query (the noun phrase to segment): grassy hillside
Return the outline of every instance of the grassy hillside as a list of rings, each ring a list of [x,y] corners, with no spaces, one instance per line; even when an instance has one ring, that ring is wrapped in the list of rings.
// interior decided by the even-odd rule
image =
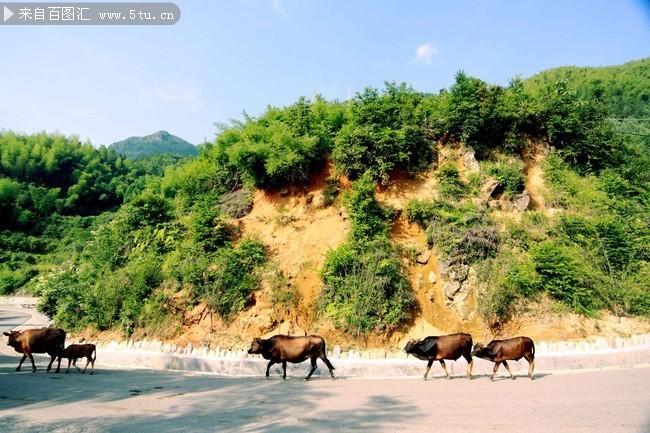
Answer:
[[[608,100],[611,116],[615,118],[650,118],[650,57],[618,66],[596,67],[583,67],[569,66],[556,68],[542,72],[526,80],[526,85],[532,89],[541,89],[562,80],[568,80],[573,88],[581,98],[587,97],[602,89]]]
[[[118,154],[123,155],[131,159],[136,159],[147,155],[168,153],[186,156],[195,156],[198,152],[196,147],[190,143],[165,131],[160,131],[143,137],[133,137],[111,144],[108,149],[113,149]]]
[[[286,108],[269,107],[262,115],[223,125],[214,142],[205,144],[199,156],[166,169],[161,177],[146,178],[141,189],[104,220],[78,254],[38,281],[33,292],[43,297],[39,308],[69,330],[118,331],[128,335],[153,335],[163,338],[186,338],[199,326],[206,338],[237,342],[283,326],[322,334],[337,341],[391,341],[404,335],[418,323],[428,323],[443,331],[491,329],[496,332],[518,323],[536,305],[548,305],[546,313],[594,318],[604,314],[626,317],[650,315],[650,156],[642,136],[616,133],[605,93],[591,90],[582,95],[566,79],[536,87],[515,78],[508,87],[494,86],[460,71],[453,86],[437,94],[423,94],[405,84],[387,83],[383,89],[368,88],[347,102],[302,98]]]

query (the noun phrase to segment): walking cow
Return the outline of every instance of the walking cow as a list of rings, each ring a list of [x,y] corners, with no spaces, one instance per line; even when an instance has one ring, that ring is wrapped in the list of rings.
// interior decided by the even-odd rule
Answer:
[[[92,375],[94,371],[94,365],[96,358],[96,348],[95,344],[71,344],[63,350],[59,356],[59,364],[62,358],[68,358],[68,366],[66,372],[68,375],[71,363],[83,374],[86,370],[90,362],[91,366],[91,370],[90,375]],[[86,358],[86,364],[82,372],[76,364],[76,360],[81,358]]]
[[[419,359],[428,361],[427,367],[424,376],[424,380],[426,380],[431,367],[434,361],[438,360],[444,369],[448,379],[452,379],[446,367],[444,360],[457,360],[462,356],[467,360],[468,366],[467,377],[472,379],[471,370],[472,372],[473,361],[471,352],[472,346],[472,339],[471,335],[464,333],[455,334],[440,336],[431,336],[427,337],[423,340],[410,340],[407,344],[404,349],[407,353],[412,355]]]
[[[309,380],[313,373],[317,367],[316,361],[319,357],[328,367],[331,377],[334,378],[333,372],[334,368],[326,356],[326,347],[324,339],[318,335],[304,336],[294,336],[276,335],[268,339],[255,338],[248,350],[248,354],[261,354],[265,359],[269,360],[266,371],[266,377],[269,378],[269,370],[272,365],[276,363],[282,363],[283,371],[283,379],[286,379],[286,362],[299,363],[311,358],[311,369],[305,380]]]
[[[495,366],[491,378],[492,382],[501,363],[503,363],[510,375],[511,379],[515,379],[510,370],[506,360],[513,360],[517,361],[523,357],[529,362],[529,378],[533,380],[535,360],[534,362],[535,347],[532,339],[525,337],[516,337],[511,339],[501,340],[493,340],[485,347],[481,343],[477,343],[472,353],[476,357],[495,362]]]
[[[64,330],[56,327],[44,327],[37,329],[30,329],[22,331],[16,331],[4,332],[3,334],[9,337],[7,345],[14,348],[16,352],[24,354],[15,371],[20,371],[22,364],[28,356],[32,365],[32,372],[36,372],[36,369],[32,353],[46,353],[51,356],[51,360],[47,368],[48,373],[50,370],[54,361],[64,349],[64,345],[66,334]],[[60,372],[60,358],[55,373]]]

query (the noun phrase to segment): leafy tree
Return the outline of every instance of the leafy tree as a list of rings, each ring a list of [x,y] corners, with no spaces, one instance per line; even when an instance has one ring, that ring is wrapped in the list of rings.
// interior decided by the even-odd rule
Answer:
[[[372,242],[365,248],[359,249],[353,244],[345,244],[327,253],[325,264],[321,273],[325,285],[319,302],[322,310],[327,317],[334,321],[335,325],[355,334],[357,338],[365,336],[370,332],[393,328],[408,317],[415,304],[414,296],[404,275],[405,271],[401,263],[394,253],[393,249],[386,241],[379,239]]]

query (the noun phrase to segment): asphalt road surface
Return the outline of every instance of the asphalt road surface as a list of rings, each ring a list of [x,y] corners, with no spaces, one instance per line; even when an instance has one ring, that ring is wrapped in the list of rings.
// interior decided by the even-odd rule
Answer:
[[[470,381],[465,378],[423,380],[419,379],[317,379],[307,382],[295,376],[284,381],[279,377],[264,379],[262,370],[259,378],[226,378],[208,375],[156,371],[97,368],[93,376],[70,370],[70,374],[46,373],[47,357],[36,357],[38,372],[32,374],[29,368],[16,374],[18,354],[11,354],[4,342],[0,357],[0,432],[211,432],[238,431],[303,432],[320,431],[347,432],[571,432],[650,432],[650,367],[564,374],[541,375],[533,381],[521,377],[512,382],[503,371],[498,381],[492,382],[485,375]],[[0,329],[9,323],[6,317],[0,317]]]

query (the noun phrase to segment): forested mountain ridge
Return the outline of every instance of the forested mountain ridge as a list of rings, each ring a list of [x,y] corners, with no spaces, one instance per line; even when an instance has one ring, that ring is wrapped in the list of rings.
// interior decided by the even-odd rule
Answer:
[[[420,319],[442,330],[475,330],[481,325],[497,330],[517,319],[529,304],[550,302],[555,310],[592,318],[607,311],[619,316],[650,316],[650,217],[647,204],[650,196],[650,157],[644,136],[618,133],[603,92],[588,92],[582,97],[569,80],[561,79],[538,88],[516,78],[507,86],[495,86],[459,71],[453,85],[437,94],[423,94],[405,84],[387,83],[383,89],[368,88],[347,102],[302,98],[286,108],[269,107],[262,115],[222,125],[215,141],[202,145],[200,155],[148,178],[115,212],[104,217],[71,259],[29,286],[42,298],[40,309],[71,331],[85,329],[177,338],[199,323],[208,338],[244,339],[270,331],[283,323],[336,338],[392,337],[403,335]],[[13,237],[21,227],[4,232]]]
[[[609,99],[610,115],[615,118],[650,118],[650,57],[617,66],[593,67],[582,67],[570,66],[555,68],[541,72],[527,79],[525,84],[531,88],[540,88],[564,79],[571,82],[571,87],[583,98],[588,96],[594,92],[602,90]]]
[[[136,159],[143,156],[154,154],[170,153],[185,156],[195,156],[198,152],[196,146],[184,140],[165,131],[160,131],[143,137],[131,137],[121,141],[116,142],[110,145],[108,149],[114,149],[115,152],[131,159]]]

